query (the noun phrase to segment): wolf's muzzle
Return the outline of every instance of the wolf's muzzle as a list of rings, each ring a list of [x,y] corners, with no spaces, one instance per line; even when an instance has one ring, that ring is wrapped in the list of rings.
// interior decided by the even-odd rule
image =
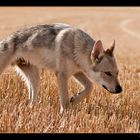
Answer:
[[[108,88],[104,85],[102,85],[106,90],[112,93],[118,93],[122,92],[122,87],[119,85],[118,84],[115,88],[115,91],[112,91],[108,90]]]

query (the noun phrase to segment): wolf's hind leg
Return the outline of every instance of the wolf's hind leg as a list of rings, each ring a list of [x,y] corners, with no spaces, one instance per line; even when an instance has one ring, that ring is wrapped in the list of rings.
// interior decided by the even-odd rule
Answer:
[[[6,64],[2,65],[0,63],[0,75],[1,75],[8,65],[4,65]]]
[[[86,76],[81,72],[78,73],[73,76],[86,88],[84,90],[79,93],[79,94],[72,97],[71,96],[70,102],[75,105],[76,104],[77,104],[84,99],[87,98],[88,101],[89,97],[89,96],[92,90],[92,84]]]
[[[5,69],[10,65],[11,65],[11,60],[12,62],[11,58],[8,57],[10,56],[5,56],[5,58],[1,58],[1,55],[0,58],[0,74],[2,74]]]
[[[28,89],[29,95],[29,104],[31,105],[35,103],[37,99],[37,94],[39,79],[39,74],[38,69],[37,67],[30,64],[18,64],[17,63],[16,68],[17,73],[19,73],[24,81],[25,81],[25,83]]]

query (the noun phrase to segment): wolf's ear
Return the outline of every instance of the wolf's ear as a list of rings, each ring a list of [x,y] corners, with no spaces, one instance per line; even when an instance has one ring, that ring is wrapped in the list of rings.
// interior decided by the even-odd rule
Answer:
[[[91,53],[91,59],[92,61],[97,59],[98,60],[100,53],[101,55],[104,51],[103,46],[101,40],[97,40],[99,41],[96,41],[93,47],[93,49]]]
[[[114,40],[110,48],[108,48],[105,52],[111,56],[113,56],[113,52],[115,47],[115,40]]]

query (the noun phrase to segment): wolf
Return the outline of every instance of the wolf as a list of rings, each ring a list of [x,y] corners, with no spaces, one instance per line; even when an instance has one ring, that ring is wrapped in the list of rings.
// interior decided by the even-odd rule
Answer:
[[[104,50],[103,44],[101,40],[96,41],[89,36],[86,32],[80,29],[67,24],[59,23],[54,23],[50,24],[36,25],[29,27],[25,27],[14,32],[9,35],[4,39],[0,43],[0,75],[9,64],[14,67],[18,74],[20,74],[22,78],[25,82],[27,86],[29,93],[29,100],[32,105],[36,102],[39,82],[39,69],[46,68],[54,71],[57,78],[58,92],[60,103],[60,112],[62,112],[72,104],[73,105],[77,104],[84,99],[89,99],[91,91],[92,91],[93,83],[96,82],[104,88],[111,93],[120,93],[122,90],[118,78],[118,72],[119,72],[114,54],[115,40],[108,49]],[[72,76],[79,82],[83,85],[84,89],[79,93],[75,96],[69,97],[68,92],[68,80]]]

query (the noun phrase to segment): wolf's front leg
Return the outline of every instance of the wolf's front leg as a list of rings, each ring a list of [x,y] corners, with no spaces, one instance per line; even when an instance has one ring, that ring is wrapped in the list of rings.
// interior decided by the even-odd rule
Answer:
[[[57,72],[56,76],[57,76],[58,91],[58,92],[60,103],[61,108],[60,109],[60,113],[62,114],[64,110],[65,109],[69,107],[69,102],[68,87],[68,78],[65,73],[61,72]]]
[[[78,73],[73,76],[86,88],[77,95],[72,97],[71,96],[70,102],[75,105],[77,104],[84,99],[87,98],[88,101],[89,97],[89,96],[92,90],[92,84],[90,80],[89,82],[89,79],[81,72]]]

